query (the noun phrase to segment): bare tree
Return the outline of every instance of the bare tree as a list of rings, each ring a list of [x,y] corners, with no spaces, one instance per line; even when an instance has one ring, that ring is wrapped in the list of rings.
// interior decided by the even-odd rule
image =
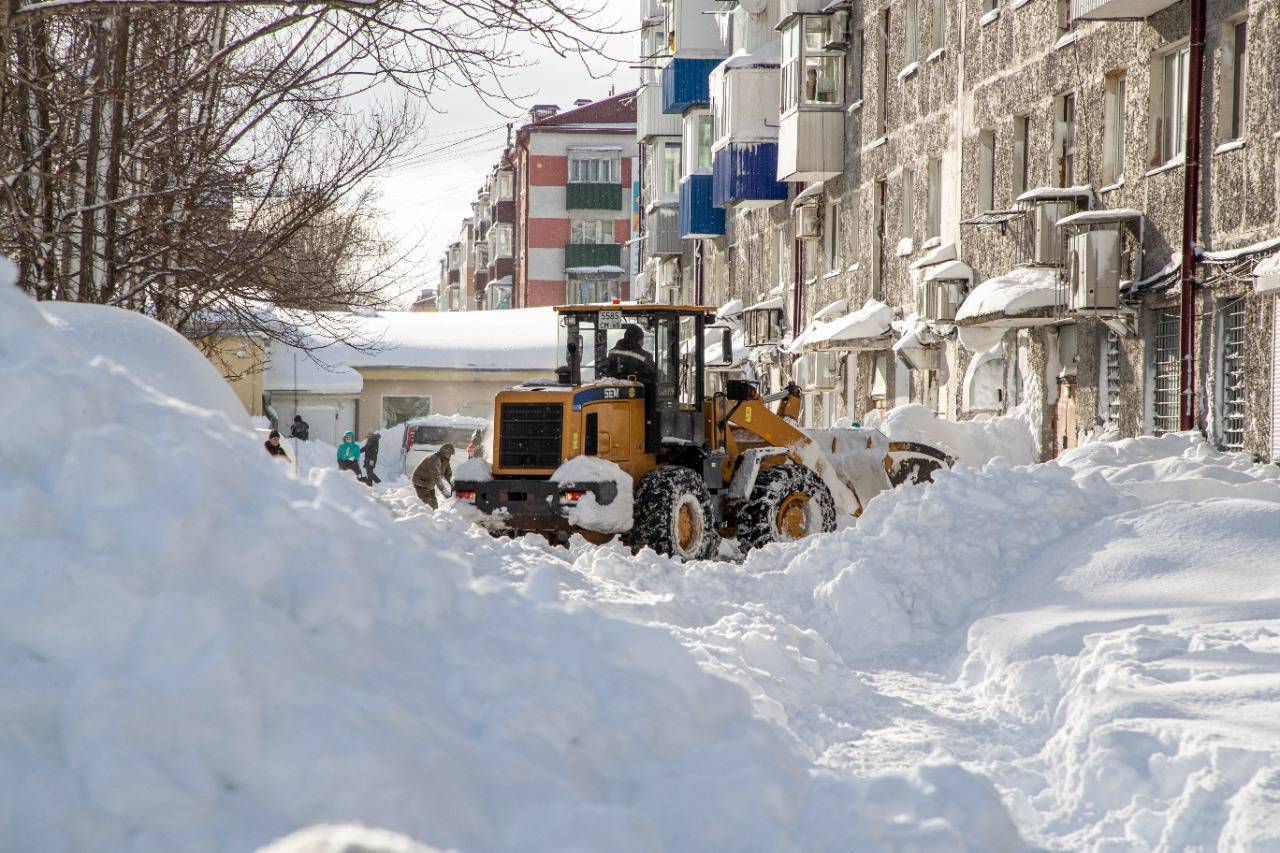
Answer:
[[[278,304],[316,313],[351,304],[373,304],[394,266],[367,192],[368,180],[411,157],[431,96],[447,84],[470,86],[485,98],[505,98],[504,75],[525,61],[507,48],[513,35],[531,38],[562,54],[593,55],[607,28],[587,25],[587,5],[543,0],[415,0],[393,3],[332,2],[309,5],[178,0],[161,2],[57,2],[5,5],[0,17],[0,120],[10,132],[0,136],[0,250],[18,263],[22,283],[36,298],[90,301],[141,310],[180,330],[216,330],[224,323],[289,339],[268,309]]]

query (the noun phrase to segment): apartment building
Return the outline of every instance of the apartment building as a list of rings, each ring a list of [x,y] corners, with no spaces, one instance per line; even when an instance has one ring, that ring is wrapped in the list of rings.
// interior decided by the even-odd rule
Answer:
[[[1035,425],[1045,459],[1095,433],[1121,437],[1177,431],[1184,413],[1218,446],[1280,459],[1280,349],[1274,291],[1280,287],[1280,215],[1277,211],[1280,0],[1217,0],[1207,3],[1198,158],[1187,165],[1188,128],[1194,126],[1192,0],[893,0],[877,3],[817,0],[645,0],[638,127],[641,189],[640,292],[649,297],[723,306],[723,322],[743,328],[750,355],[739,369],[768,389],[793,380],[807,392],[803,418],[812,426],[860,420],[865,412],[916,402],[951,420],[1018,411]],[[1185,185],[1197,165],[1196,270],[1188,287],[1189,323],[1180,323]],[[705,209],[701,187],[707,182],[720,222]]]

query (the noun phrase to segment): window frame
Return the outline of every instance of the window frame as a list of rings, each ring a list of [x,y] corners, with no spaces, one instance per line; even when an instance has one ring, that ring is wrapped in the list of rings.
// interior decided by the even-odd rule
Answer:
[[[568,173],[567,183],[572,184],[615,185],[621,182],[621,151],[608,151],[570,148],[568,152]]]
[[[841,247],[840,206],[838,201],[831,201],[826,206],[823,236],[824,248],[826,256],[826,268],[828,273],[840,272],[843,262]]]
[[[780,113],[785,114],[801,109],[840,109],[846,105],[845,66],[846,51],[842,49],[826,49],[825,43],[829,30],[831,14],[802,13],[794,15],[783,28],[780,70]],[[809,84],[811,71],[813,84]]]
[[[1220,53],[1219,97],[1217,134],[1219,144],[1243,138],[1247,100],[1247,72],[1249,35],[1247,18],[1236,18],[1223,23]]]
[[[925,240],[941,236],[941,208],[942,159],[938,157],[933,157],[928,159],[927,170],[926,215],[925,230]]]
[[[1106,75],[1104,81],[1104,112],[1102,174],[1105,185],[1115,185],[1124,179],[1124,162],[1126,154],[1126,125],[1127,69],[1115,69]]]
[[[1149,147],[1151,167],[1158,167],[1171,164],[1185,155],[1186,131],[1188,105],[1187,86],[1189,71],[1189,43],[1185,40],[1153,56],[1151,72]],[[1178,107],[1176,122],[1170,122],[1175,100]]]
[[[570,245],[599,245],[614,244],[614,220],[591,218],[575,218],[570,220]],[[597,238],[588,240],[588,237]]]

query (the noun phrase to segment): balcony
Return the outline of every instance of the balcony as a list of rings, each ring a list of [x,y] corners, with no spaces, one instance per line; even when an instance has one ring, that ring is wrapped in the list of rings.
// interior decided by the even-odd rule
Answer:
[[[710,100],[709,80],[711,71],[723,61],[719,58],[683,58],[678,57],[670,60],[661,72],[662,86],[662,109],[664,113],[680,115],[695,105],[707,105]]]
[[[725,231],[725,211],[713,205],[713,175],[688,175],[681,180],[679,195],[679,233],[681,238],[713,238],[723,235]]]
[[[1140,19],[1153,15],[1175,4],[1178,0],[1070,0],[1070,20],[1107,20]]]
[[[675,203],[667,204],[652,204],[646,216],[646,224],[644,249],[648,257],[664,257],[681,254],[684,245],[680,239],[678,210]]]
[[[837,176],[843,171],[844,147],[844,111],[840,109],[809,109],[801,108],[789,112],[781,118],[779,130],[777,177],[779,181],[811,182],[824,181]]]
[[[662,88],[654,82],[641,88],[637,96],[637,141],[644,143],[657,136],[680,136],[682,128],[682,123],[678,115],[665,113],[664,109]]]
[[[622,210],[623,190],[621,184],[611,183],[568,183],[566,187],[566,210],[598,210],[616,212]]]
[[[565,249],[565,268],[621,267],[621,244],[612,243],[610,244],[566,244]]]
[[[752,142],[748,143],[731,143],[713,154],[713,177],[712,202],[717,207],[767,207],[787,199],[788,184],[777,180],[778,148],[777,143]]]

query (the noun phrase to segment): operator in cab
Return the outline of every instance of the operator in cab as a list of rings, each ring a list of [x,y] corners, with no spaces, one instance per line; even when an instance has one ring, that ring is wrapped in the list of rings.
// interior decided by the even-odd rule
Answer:
[[[625,378],[633,376],[642,382],[651,383],[656,382],[656,366],[653,356],[643,348],[644,333],[640,326],[635,324],[627,324],[622,337],[608,353],[608,373],[617,378]]]

